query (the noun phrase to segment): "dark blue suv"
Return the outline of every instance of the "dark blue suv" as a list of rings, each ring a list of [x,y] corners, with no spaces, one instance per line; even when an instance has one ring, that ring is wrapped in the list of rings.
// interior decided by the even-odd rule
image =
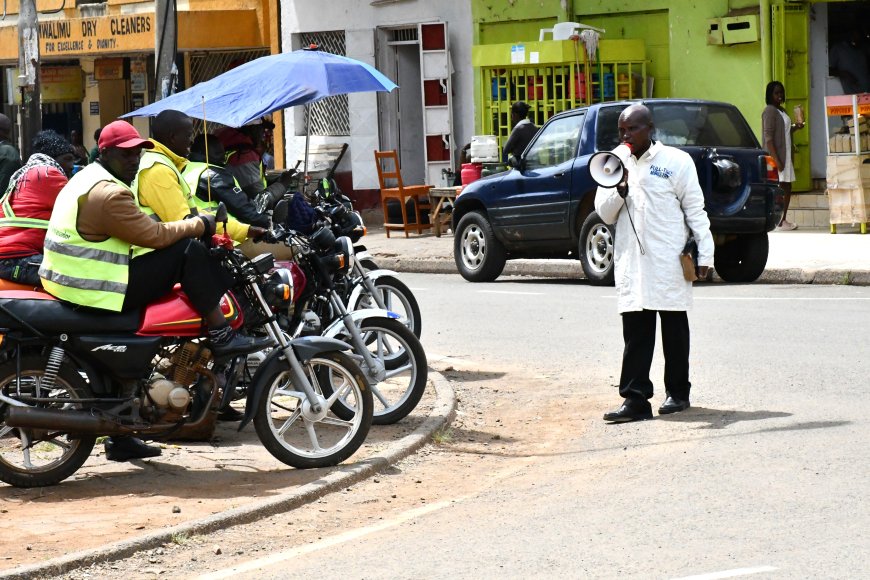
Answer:
[[[617,125],[619,114],[633,102],[641,102],[650,108],[655,126],[654,138],[688,152],[695,161],[715,242],[715,269],[722,279],[733,282],[750,282],[761,276],[768,257],[768,234],[781,220],[784,202],[774,162],[760,146],[748,123],[737,108],[727,103],[676,99],[652,99],[597,104],[561,113],[548,120],[510,170],[480,179],[467,186],[456,200],[451,221],[455,232],[454,259],[461,275],[471,282],[494,281],[501,273],[507,260],[523,258],[580,258],[586,278],[595,285],[613,284],[613,226],[603,223],[594,210],[595,186],[587,166],[594,152],[614,149],[619,143]]]

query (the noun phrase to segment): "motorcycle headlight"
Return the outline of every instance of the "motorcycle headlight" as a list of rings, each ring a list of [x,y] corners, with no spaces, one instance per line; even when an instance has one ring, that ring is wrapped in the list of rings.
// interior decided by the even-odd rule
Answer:
[[[309,239],[316,250],[321,251],[327,250],[333,247],[336,241],[335,236],[329,227],[322,227],[312,234]]]
[[[291,275],[288,269],[284,268],[280,268],[273,271],[268,277],[264,285],[264,296],[271,307],[278,307],[293,302],[295,294],[295,290]]]
[[[345,272],[353,268],[355,260],[355,254],[351,240],[347,236],[342,236],[336,240],[333,253],[327,258],[327,262],[334,272]]]
[[[356,242],[367,233],[367,232],[360,214],[356,211],[346,212],[341,221],[341,228],[342,234],[350,237],[351,241],[355,243]]]

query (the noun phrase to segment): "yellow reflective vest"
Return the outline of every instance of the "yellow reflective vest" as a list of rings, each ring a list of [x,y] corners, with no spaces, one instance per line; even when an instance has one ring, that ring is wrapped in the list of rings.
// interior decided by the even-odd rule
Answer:
[[[202,209],[214,214],[219,204],[213,197],[211,201],[202,200],[196,194],[202,174],[210,165],[204,162],[196,162],[190,161],[184,168],[182,175],[188,186],[192,196],[193,201],[198,208]],[[234,180],[237,187],[239,183]]]
[[[87,166],[76,174],[61,191],[56,200],[45,238],[44,257],[39,272],[44,289],[58,298],[80,305],[121,312],[127,287],[131,254],[131,244],[117,238],[110,238],[101,242],[88,241],[81,237],[76,227],[79,208],[79,199],[91,191],[99,182],[112,181],[128,189],[130,187],[114,177],[99,162]],[[138,197],[133,190],[134,198],[138,204]]]

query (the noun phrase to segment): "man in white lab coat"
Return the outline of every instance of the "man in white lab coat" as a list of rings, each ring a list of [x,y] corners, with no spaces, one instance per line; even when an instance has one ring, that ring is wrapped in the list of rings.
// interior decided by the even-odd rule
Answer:
[[[699,278],[704,279],[713,263],[714,246],[694,162],[686,152],[650,139],[654,127],[650,111],[646,106],[638,104],[625,108],[618,120],[620,140],[631,147],[632,152],[625,161],[626,172],[622,182],[614,188],[598,188],[594,207],[604,223],[615,224],[615,281],[625,344],[619,387],[624,403],[615,411],[605,413],[604,420],[611,422],[627,422],[652,418],[652,409],[648,400],[653,396],[653,386],[649,376],[655,345],[657,312],[660,319],[665,364],[664,375],[666,398],[658,414],[679,412],[688,409],[691,384],[689,380],[689,329],[687,311],[692,305],[692,283],[685,280],[679,257],[690,233],[694,235],[698,248]]]

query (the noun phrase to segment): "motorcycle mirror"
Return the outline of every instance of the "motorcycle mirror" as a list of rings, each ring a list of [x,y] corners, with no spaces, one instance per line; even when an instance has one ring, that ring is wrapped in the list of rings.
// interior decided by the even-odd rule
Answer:
[[[288,209],[289,205],[287,199],[281,199],[277,203],[273,209],[272,214],[272,222],[274,223],[285,224],[288,214]]]

